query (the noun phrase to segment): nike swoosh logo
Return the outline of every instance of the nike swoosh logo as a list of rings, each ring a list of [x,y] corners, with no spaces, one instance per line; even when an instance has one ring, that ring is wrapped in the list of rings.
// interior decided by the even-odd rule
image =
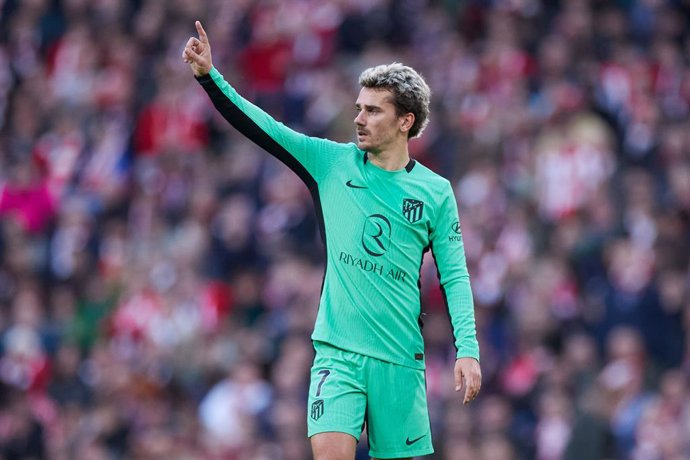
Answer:
[[[410,440],[409,437],[406,439],[406,445],[410,446],[417,442],[426,436],[427,435],[423,435],[413,440]]]
[[[351,188],[360,189],[365,189],[369,188],[366,186],[353,185],[352,180],[348,180],[346,183],[347,186]]]

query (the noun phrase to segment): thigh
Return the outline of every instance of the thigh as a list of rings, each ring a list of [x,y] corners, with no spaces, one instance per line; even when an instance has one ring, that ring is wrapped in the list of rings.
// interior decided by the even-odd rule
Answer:
[[[319,433],[343,433],[349,435],[358,441],[363,427],[366,408],[366,396],[364,384],[363,357],[358,355],[334,348],[322,343],[314,343],[316,353],[314,363],[312,367],[307,411],[308,429],[308,434],[310,438]]]
[[[367,429],[371,456],[378,459],[394,459],[414,457],[433,453],[433,449],[427,404],[425,375],[424,371],[375,360],[367,368],[368,399],[367,410]]]
[[[311,437],[311,443],[314,460],[353,460],[355,457],[357,441],[355,438],[348,434],[337,432],[322,432]]]

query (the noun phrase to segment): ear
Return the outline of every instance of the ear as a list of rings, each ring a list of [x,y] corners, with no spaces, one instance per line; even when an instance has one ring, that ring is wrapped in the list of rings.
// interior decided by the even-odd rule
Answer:
[[[415,120],[415,116],[411,113],[406,113],[408,114],[403,115],[400,117],[401,121],[400,130],[403,132],[407,132],[411,129],[413,125]]]

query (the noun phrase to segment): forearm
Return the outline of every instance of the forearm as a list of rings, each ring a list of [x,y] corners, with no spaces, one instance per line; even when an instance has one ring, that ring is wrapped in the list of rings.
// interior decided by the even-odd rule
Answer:
[[[478,342],[476,336],[476,328],[473,298],[470,285],[469,276],[459,276],[451,282],[447,282],[442,288],[446,302],[454,336],[454,341],[457,352],[455,357],[459,358],[470,357],[479,360],[480,356]]]
[[[242,134],[273,155],[280,156],[279,150],[290,146],[288,145],[280,145],[282,140],[286,144],[285,134],[279,131],[286,128],[261,109],[245,99],[227,82],[216,68],[212,68],[208,74],[195,77],[207,93],[218,112],[236,129]]]
[[[216,68],[212,68],[209,73],[200,77],[195,77],[207,93],[215,107],[228,122],[243,135],[289,167],[309,186],[314,182],[312,162],[308,161],[306,156],[310,150],[314,150],[313,143],[307,137],[290,129],[283,124],[278,122],[260,108],[243,98],[223,77]]]

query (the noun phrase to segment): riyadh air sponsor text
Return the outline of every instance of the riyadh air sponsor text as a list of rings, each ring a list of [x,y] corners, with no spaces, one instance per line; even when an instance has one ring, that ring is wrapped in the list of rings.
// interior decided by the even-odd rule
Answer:
[[[365,272],[375,273],[382,277],[390,278],[396,281],[405,281],[406,274],[407,273],[397,268],[387,268],[382,264],[374,262],[373,261],[357,257],[343,251],[341,251],[339,258],[339,262],[358,269]]]

